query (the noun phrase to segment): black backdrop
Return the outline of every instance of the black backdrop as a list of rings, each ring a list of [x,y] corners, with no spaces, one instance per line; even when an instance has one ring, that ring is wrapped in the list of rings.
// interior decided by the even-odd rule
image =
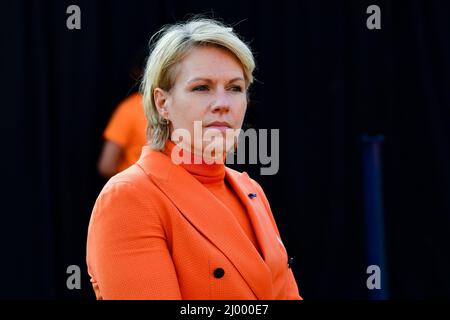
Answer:
[[[246,122],[256,128],[280,128],[280,170],[276,176],[260,176],[258,165],[239,166],[262,184],[270,201],[287,248],[296,261],[294,269],[302,296],[307,299],[340,298],[367,298],[365,244],[361,160],[358,135],[365,134],[384,134],[383,156],[384,206],[386,221],[387,273],[391,298],[421,298],[450,297],[449,250],[450,211],[449,136],[450,7],[448,1],[245,1],[212,3],[208,1],[26,1],[2,1],[1,34],[2,93],[3,181],[2,187],[0,298],[94,298],[85,267],[85,245],[87,226],[94,201],[104,182],[96,173],[96,162],[102,142],[101,133],[115,105],[135,87],[128,71],[135,54],[163,24],[186,18],[188,13],[203,13],[231,24],[253,46],[258,66]],[[83,270],[81,290],[67,290],[66,285],[66,267],[75,264]],[[371,3],[381,7],[382,30],[368,30],[366,9]],[[81,30],[68,30],[66,8],[73,3],[81,7]]]

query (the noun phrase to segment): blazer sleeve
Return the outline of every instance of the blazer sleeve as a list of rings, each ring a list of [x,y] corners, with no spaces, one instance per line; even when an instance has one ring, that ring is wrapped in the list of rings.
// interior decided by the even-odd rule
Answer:
[[[298,286],[291,268],[290,267],[288,271],[287,294],[287,300],[302,300],[304,299],[300,296]],[[281,237],[275,219],[271,210],[269,202],[261,186],[255,180],[251,179],[252,183],[254,184],[256,188],[258,193],[263,200],[265,207],[274,228],[281,240]]]
[[[145,194],[130,182],[117,182],[106,186],[99,196],[94,207],[88,231],[87,252],[88,271],[91,276],[97,299],[182,299],[175,269],[167,246],[164,228],[158,213],[158,207],[150,202]]]

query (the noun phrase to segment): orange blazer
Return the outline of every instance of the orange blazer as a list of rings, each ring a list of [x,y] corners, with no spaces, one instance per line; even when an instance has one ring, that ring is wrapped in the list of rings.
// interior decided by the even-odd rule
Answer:
[[[144,146],[138,162],[109,180],[97,198],[90,221],[88,232],[86,262],[97,299],[218,299],[222,300],[235,299],[301,299],[293,273],[288,264],[288,255],[283,244],[268,202],[260,185],[246,174],[226,167],[226,178],[245,206],[262,252],[262,257],[226,206],[218,200],[197,180],[181,167],[172,163],[171,159],[163,153]]]

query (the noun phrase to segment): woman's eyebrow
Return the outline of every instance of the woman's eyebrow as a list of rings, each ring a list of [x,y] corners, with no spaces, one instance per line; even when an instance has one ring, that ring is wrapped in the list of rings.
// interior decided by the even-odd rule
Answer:
[[[213,81],[212,80],[208,78],[199,77],[195,77],[197,78],[194,78],[190,80],[187,82],[188,84],[193,82],[200,81],[204,81],[209,83]]]
[[[211,79],[202,77],[197,77],[192,79],[187,82],[188,84],[197,81],[204,81],[210,83],[214,82]],[[241,77],[235,77],[227,82],[227,83],[231,83],[235,81],[241,80],[242,81],[246,81]]]
[[[231,82],[242,80],[240,81],[245,81],[244,78],[240,77],[235,77],[237,78],[234,78],[228,81],[228,83],[233,83]]]

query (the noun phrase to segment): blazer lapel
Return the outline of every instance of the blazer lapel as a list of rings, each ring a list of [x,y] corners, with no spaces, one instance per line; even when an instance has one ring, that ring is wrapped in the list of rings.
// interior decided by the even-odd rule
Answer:
[[[241,200],[245,205],[257,238],[266,264],[271,271],[271,277],[276,278],[279,272],[283,272],[283,270],[286,266],[284,262],[287,264],[288,257],[283,244],[282,243],[273,227],[262,199],[257,193],[255,186],[251,183],[250,178],[246,172],[240,173],[234,172],[230,169],[226,168],[227,179],[228,179]],[[249,197],[249,193],[257,196]]]
[[[267,226],[258,218],[256,212],[262,208],[253,208],[253,204],[249,202],[246,194],[247,190],[241,190],[240,181],[231,176],[227,171],[226,177],[249,211],[249,215],[266,261],[264,261],[226,206],[218,200],[198,181],[183,168],[172,163],[169,157],[160,152],[152,150],[145,146],[138,164],[152,180],[156,185],[172,202],[185,217],[202,235],[208,239],[230,260],[240,273],[256,296],[263,300],[271,299],[273,295],[271,267],[265,263],[272,261],[269,243],[270,239],[264,230]],[[201,198],[201,203],[195,200]],[[192,197],[193,193],[197,197]]]

